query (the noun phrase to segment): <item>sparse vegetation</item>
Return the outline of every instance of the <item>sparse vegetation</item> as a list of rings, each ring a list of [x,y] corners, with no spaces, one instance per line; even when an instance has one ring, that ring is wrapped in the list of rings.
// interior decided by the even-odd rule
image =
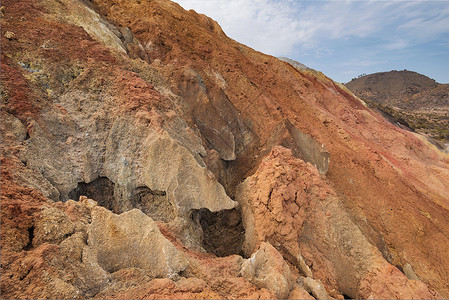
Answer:
[[[365,101],[369,107],[378,109],[390,115],[400,123],[409,127],[415,131],[422,134],[429,136],[438,140],[445,141],[449,141],[449,118],[448,114],[442,115],[435,112],[424,113],[412,112],[407,112],[394,108],[390,106],[374,102],[374,101],[365,100]]]
[[[359,75],[358,76],[351,79],[351,80],[355,80],[362,77],[367,75],[368,74],[364,73]]]

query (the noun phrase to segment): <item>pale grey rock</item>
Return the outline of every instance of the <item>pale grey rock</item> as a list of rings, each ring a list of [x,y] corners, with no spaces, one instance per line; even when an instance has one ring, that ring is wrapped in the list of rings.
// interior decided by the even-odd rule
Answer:
[[[297,61],[290,59],[286,57],[278,57],[279,60],[286,62],[293,66],[295,68],[302,71],[307,70],[311,70],[310,68],[303,64]]]
[[[61,0],[53,3],[51,9],[56,11],[61,18],[76,26],[80,26],[94,39],[120,53],[126,54],[125,48],[119,37],[111,30],[112,24],[108,24],[108,22],[102,18],[99,14],[89,7],[82,1],[74,0]]]
[[[87,92],[71,90],[59,98],[60,104],[69,113],[63,114],[58,109],[48,108],[41,116],[46,127],[42,128],[40,124],[34,123],[25,150],[21,155],[26,159],[28,168],[46,181],[48,186],[36,183],[32,186],[38,188],[54,200],[60,200],[65,201],[70,198],[76,200],[81,194],[76,193],[80,184],[97,184],[98,180],[109,181],[112,188],[112,199],[95,199],[98,203],[119,213],[135,208],[139,208],[158,220],[168,222],[178,217],[185,218],[187,227],[192,227],[190,216],[192,210],[204,208],[214,211],[234,208],[237,204],[228,197],[224,189],[207,169],[201,156],[206,155],[201,139],[192,129],[173,112],[164,117],[156,111],[127,114],[117,117],[107,111],[112,110],[116,100],[105,96],[99,101],[91,101]],[[198,229],[188,230],[180,229],[185,232],[194,232]],[[186,239],[193,239],[193,236],[182,236]],[[192,244],[200,244],[199,240]],[[30,182],[35,182],[31,177]],[[141,191],[146,191],[144,196]]]
[[[405,263],[407,264],[404,264],[403,269],[404,273],[408,279],[413,280],[419,280],[419,278],[414,271],[412,267],[409,263]]]
[[[127,27],[119,27],[119,30],[123,37],[126,43],[132,43],[134,38],[133,35],[132,31]]]
[[[247,146],[257,141],[257,136],[251,129],[246,121],[228,98],[223,89],[213,90],[208,90],[201,75],[196,71],[189,68],[185,68],[179,87],[183,99],[189,104],[193,120],[210,147],[218,152],[222,160],[231,161],[236,159],[238,154],[247,151]],[[210,76],[212,81],[216,81],[216,75],[209,73],[204,76]]]
[[[285,119],[279,123],[277,127],[273,132],[267,144],[271,148],[278,145],[291,149],[294,156],[312,164],[324,175],[328,170],[330,161],[330,154],[326,149],[323,144],[321,144],[309,134],[304,133],[299,130],[291,123],[289,119]]]
[[[153,130],[131,118],[124,118],[116,121],[112,127],[106,142],[106,147],[103,170],[105,176],[112,180],[115,184],[123,187],[126,191],[122,192],[123,197],[131,197],[133,190],[140,186],[145,186],[154,191],[164,192],[167,196],[167,201],[175,206],[176,215],[185,216],[193,209],[207,208],[212,211],[235,208],[237,204],[228,197],[224,189],[207,169],[199,163],[189,150],[163,130]]]

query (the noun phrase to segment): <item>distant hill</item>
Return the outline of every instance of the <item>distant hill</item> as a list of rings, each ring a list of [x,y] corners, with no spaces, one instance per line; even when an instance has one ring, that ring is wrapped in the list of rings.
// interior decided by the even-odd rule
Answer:
[[[449,106],[449,84],[441,84],[426,76],[412,71],[402,70],[404,71],[397,71],[383,72],[366,75],[352,80],[344,85],[361,99],[372,101],[379,103],[398,107],[407,110],[415,110],[433,108],[445,106]]]
[[[372,107],[379,109],[383,112],[385,112],[406,124],[416,131],[438,139],[449,140],[449,84],[441,84],[426,76],[412,71],[402,70],[404,71],[395,71],[375,73],[356,78],[345,84],[347,88]]]

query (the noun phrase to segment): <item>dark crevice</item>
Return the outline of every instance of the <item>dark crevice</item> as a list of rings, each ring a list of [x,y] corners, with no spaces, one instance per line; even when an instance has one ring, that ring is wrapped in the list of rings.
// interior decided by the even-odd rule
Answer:
[[[353,299],[353,298],[345,294],[343,294],[341,295],[345,298],[343,299]]]
[[[192,213],[192,219],[198,223],[202,227],[203,233],[203,248],[207,251],[217,256],[222,257],[236,254],[244,257],[244,255],[242,247],[245,234],[240,211],[239,209],[224,210],[217,212],[212,212],[207,209],[203,208],[199,210],[194,210]]]
[[[397,267],[405,276],[405,273],[401,265],[395,265],[396,269]]]
[[[34,226],[30,226],[32,227],[28,228],[28,232],[29,240],[27,244],[24,248],[24,250],[28,251],[32,249],[33,248],[32,243],[32,242],[34,238],[34,232],[35,228]]]
[[[281,244],[275,247],[278,252],[282,255],[284,259],[292,265],[297,268],[298,271],[302,276],[307,277],[307,274],[302,271],[301,264],[298,258],[291,254],[284,245]],[[277,243],[273,243],[271,244],[275,244]]]
[[[21,281],[28,276],[33,268],[33,266],[30,267],[30,268],[26,273],[19,277],[20,282]]]
[[[140,210],[156,221],[169,222],[175,218],[175,209],[172,203],[169,201],[165,191],[153,190],[145,186],[138,187],[129,191],[115,184],[106,177],[100,177],[89,183],[79,182],[76,188],[71,191],[68,195],[69,199],[78,200],[80,196],[85,196],[96,201],[100,205],[117,214],[119,214],[136,208]]]
[[[73,232],[71,233],[65,234],[62,239],[63,240],[64,240],[72,236],[75,232]]]
[[[68,194],[68,197],[71,199],[78,200],[80,196],[85,196],[96,201],[99,205],[104,207],[112,211],[117,212],[114,208],[114,183],[106,177],[100,177],[95,180],[89,183],[79,182],[77,187]]]

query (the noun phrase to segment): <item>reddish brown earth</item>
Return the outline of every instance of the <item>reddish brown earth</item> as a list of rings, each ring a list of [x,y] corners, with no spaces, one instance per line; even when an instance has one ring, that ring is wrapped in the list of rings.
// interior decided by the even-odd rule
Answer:
[[[290,64],[258,52],[227,38],[215,21],[168,1],[146,1],[4,0],[1,21],[2,138],[1,151],[1,298],[244,298],[309,297],[320,298],[428,298],[449,297],[449,188],[449,157],[419,135],[393,126],[342,86],[315,72],[294,69]],[[328,170],[320,163],[329,156]]]

